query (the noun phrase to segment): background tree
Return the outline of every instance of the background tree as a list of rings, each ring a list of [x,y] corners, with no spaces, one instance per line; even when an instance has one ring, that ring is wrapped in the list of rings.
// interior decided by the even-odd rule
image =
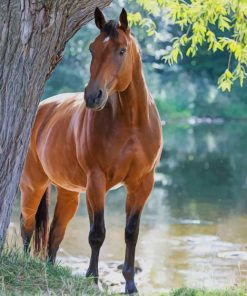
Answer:
[[[0,123],[0,247],[2,247],[6,235],[6,231],[9,223],[12,205],[16,194],[26,152],[31,128],[44,86],[46,80],[61,58],[66,43],[80,28],[84,24],[88,22],[93,16],[94,10],[96,6],[102,8],[109,4],[111,0],[95,1],[73,0],[33,0],[35,1],[23,0],[19,1],[13,0],[1,0],[0,5]]]
[[[211,52],[224,51],[228,52],[229,56],[228,61],[224,70],[218,81],[219,88],[224,91],[226,90],[230,91],[234,81],[238,79],[241,86],[247,75],[246,71],[247,61],[247,0],[234,0],[230,1],[226,0],[174,0],[137,0],[136,2],[145,10],[150,14],[154,16],[162,15],[163,19],[168,23],[171,22],[179,26],[181,30],[181,34],[175,37],[171,47],[163,57],[171,64],[178,61],[178,58],[184,56],[183,48],[186,47],[186,55],[193,57],[199,52],[200,47],[206,44]],[[143,19],[141,14],[138,12],[130,15],[132,22],[148,26],[148,32],[151,36],[156,30],[155,23],[149,18]]]

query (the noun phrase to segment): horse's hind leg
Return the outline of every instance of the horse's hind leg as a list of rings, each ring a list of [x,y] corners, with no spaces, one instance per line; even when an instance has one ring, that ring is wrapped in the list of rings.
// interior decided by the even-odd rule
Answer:
[[[48,250],[48,260],[50,263],[54,263],[56,258],[56,254],[58,250],[60,244],[63,239],[67,225],[74,215],[78,207],[79,201],[79,193],[75,192],[68,191],[58,187],[58,193],[54,216],[51,226],[49,237]]]
[[[33,150],[29,147],[24,168],[23,169],[21,178],[20,182],[21,198],[21,216],[20,220],[21,232],[22,237],[24,246],[24,251],[26,252],[30,250],[29,246],[35,227],[36,221],[35,216],[41,200],[49,184],[48,178],[44,172],[42,167],[37,158],[34,154]]]
[[[24,251],[29,253],[30,249],[30,242],[35,228],[36,220],[36,213],[39,206],[41,200],[47,188],[47,186],[42,187],[38,188],[31,188],[27,186],[22,185],[21,188],[21,219],[20,223],[21,229],[21,234],[23,241]]]

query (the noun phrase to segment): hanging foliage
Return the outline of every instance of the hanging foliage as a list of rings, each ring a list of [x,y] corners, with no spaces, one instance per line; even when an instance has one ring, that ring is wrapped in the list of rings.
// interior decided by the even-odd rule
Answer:
[[[177,63],[179,58],[183,58],[184,53],[190,57],[194,57],[199,51],[201,46],[207,44],[208,50],[214,52],[226,50],[229,54],[228,62],[226,60],[226,69],[218,79],[218,86],[223,91],[231,91],[231,86],[237,79],[242,87],[247,75],[247,0],[191,0],[187,1],[183,0],[136,0],[137,3],[152,16],[161,15],[165,22],[172,23],[178,25],[183,33],[172,41],[171,47],[164,56],[165,61],[170,64]],[[143,18],[140,12],[129,14],[129,18],[132,25],[141,25],[147,28],[148,35],[157,34],[155,24],[150,18]]]

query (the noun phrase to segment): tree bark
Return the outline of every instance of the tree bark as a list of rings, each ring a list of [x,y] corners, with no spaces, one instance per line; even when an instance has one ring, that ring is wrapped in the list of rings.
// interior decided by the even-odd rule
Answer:
[[[61,58],[66,42],[86,23],[93,18],[95,6],[102,8],[110,4],[111,0],[0,0],[0,7],[0,248],[2,248],[10,220],[11,209],[15,198],[30,136],[31,129],[46,80]]]

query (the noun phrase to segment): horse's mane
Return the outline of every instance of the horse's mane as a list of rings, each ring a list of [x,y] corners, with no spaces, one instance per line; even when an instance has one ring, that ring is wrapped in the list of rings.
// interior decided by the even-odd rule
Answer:
[[[105,34],[111,38],[114,38],[118,36],[118,33],[117,28],[119,28],[119,22],[114,20],[109,20],[111,21],[106,22],[103,27],[102,30]]]

